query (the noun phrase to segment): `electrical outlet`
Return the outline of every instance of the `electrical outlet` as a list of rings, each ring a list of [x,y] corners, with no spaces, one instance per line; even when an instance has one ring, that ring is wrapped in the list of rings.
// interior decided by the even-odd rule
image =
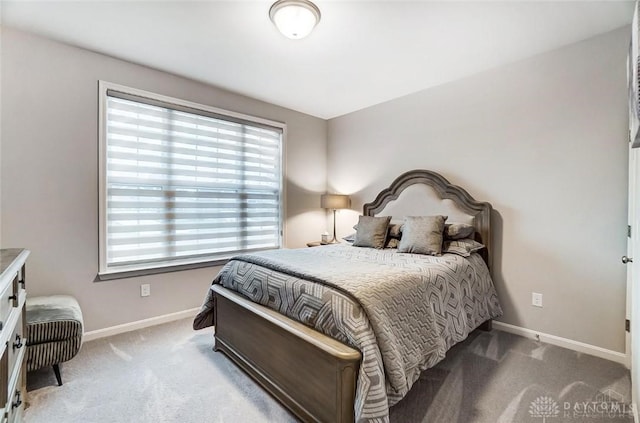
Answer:
[[[145,297],[150,296],[151,292],[150,291],[150,284],[142,284],[140,287],[140,293],[141,297]]]
[[[532,305],[538,307],[543,307],[543,297],[541,293],[538,293],[532,292]]]

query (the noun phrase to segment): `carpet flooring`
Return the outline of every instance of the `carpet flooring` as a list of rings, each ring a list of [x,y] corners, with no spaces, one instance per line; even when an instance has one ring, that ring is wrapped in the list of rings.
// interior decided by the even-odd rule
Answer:
[[[28,407],[25,417],[26,423],[122,423],[126,422],[145,423],[175,422],[188,423],[296,422],[295,418],[224,356],[212,350],[212,330],[192,331],[190,318],[174,322],[85,343],[77,357],[61,366],[64,385],[58,388],[52,369],[46,368],[28,374]],[[476,331],[466,340],[449,351],[445,360],[423,374],[405,399],[390,409],[392,423],[480,423],[633,422],[629,406],[631,391],[629,371],[619,364],[495,330],[489,333]]]

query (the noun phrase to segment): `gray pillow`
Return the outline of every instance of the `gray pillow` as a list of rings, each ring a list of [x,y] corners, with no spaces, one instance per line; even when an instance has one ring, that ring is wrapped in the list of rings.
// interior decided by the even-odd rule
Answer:
[[[402,228],[402,236],[398,248],[398,252],[403,252],[430,255],[440,255],[442,250],[444,226],[447,216],[410,216],[405,218],[405,222]]]
[[[445,241],[443,246],[442,253],[450,253],[459,255],[463,257],[469,257],[472,253],[480,250],[486,247],[484,245],[471,239],[463,239],[459,240],[455,240]]]
[[[388,238],[384,248],[387,249],[397,249],[399,244],[399,240],[396,238]]]
[[[387,238],[388,226],[390,220],[390,216],[381,217],[360,216],[357,226],[356,238],[352,246],[363,247],[370,247],[380,249],[384,248],[385,242]]]
[[[447,240],[456,240],[469,238],[473,238],[473,234],[475,233],[475,228],[474,226],[462,223],[454,223],[450,224],[445,224],[444,239]]]
[[[402,224],[394,223],[390,223],[388,229],[388,236],[392,238],[399,239],[400,239],[402,234],[401,231]]]
[[[402,223],[394,223],[390,222],[388,228],[387,240],[384,248],[387,249],[391,248],[392,249],[396,249],[398,248],[402,233],[401,231]]]
[[[388,233],[387,237],[390,238],[395,238],[399,240],[401,238],[402,232],[401,234],[402,228],[402,223],[392,223],[390,222],[388,226]],[[358,224],[357,224],[353,226],[353,229],[357,231],[358,229]]]
[[[356,233],[354,233],[342,238],[345,241],[352,243],[354,242],[356,237]]]

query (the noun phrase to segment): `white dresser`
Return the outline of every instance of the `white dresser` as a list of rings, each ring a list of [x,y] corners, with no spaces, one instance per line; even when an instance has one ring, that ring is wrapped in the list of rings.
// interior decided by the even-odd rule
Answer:
[[[26,346],[26,340],[24,336],[26,329],[25,302],[26,298],[25,277],[25,263],[30,251],[23,249],[0,249],[0,383],[0,423],[22,422],[25,405],[26,389],[26,362],[25,358]]]

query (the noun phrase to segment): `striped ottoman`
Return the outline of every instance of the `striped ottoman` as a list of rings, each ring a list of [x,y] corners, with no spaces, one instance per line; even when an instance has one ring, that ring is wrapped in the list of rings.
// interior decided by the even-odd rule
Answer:
[[[65,295],[46,296],[27,298],[26,302],[27,338],[27,372],[47,366],[53,366],[58,385],[62,385],[59,364],[69,360],[77,354],[81,346],[83,334],[83,319],[81,310],[78,303],[74,297]]]

